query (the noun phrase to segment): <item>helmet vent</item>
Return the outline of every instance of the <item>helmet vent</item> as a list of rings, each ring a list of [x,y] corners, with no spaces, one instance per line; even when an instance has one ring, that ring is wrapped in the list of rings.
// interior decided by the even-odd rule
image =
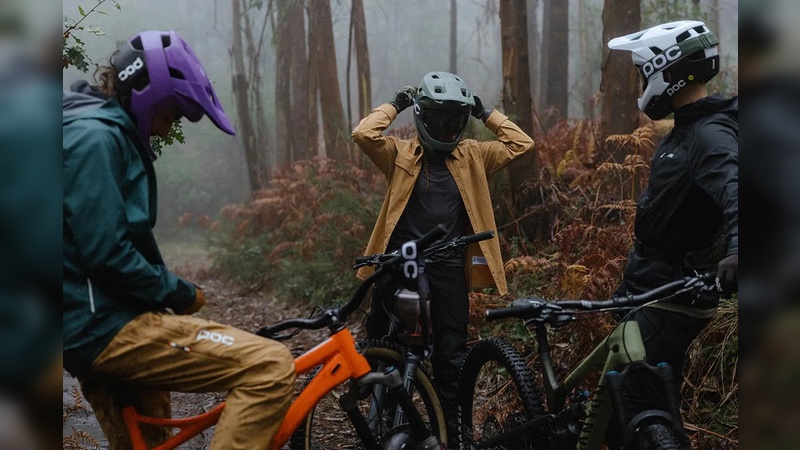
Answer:
[[[681,42],[691,37],[691,35],[689,31],[685,31],[677,36],[676,38],[676,42]]]
[[[186,78],[183,72],[172,67],[170,67],[169,70],[170,77],[176,79],[181,79],[185,80]]]
[[[441,86],[437,86],[434,88],[434,92],[438,94],[440,94],[444,92],[444,90]]]
[[[140,36],[137,36],[130,41],[132,47],[137,50],[143,50],[143,46],[142,41]]]
[[[462,95],[465,97],[467,97],[467,90],[463,88],[461,90]]]
[[[462,81],[459,77],[455,76],[454,78],[458,81],[460,81],[458,82]]]
[[[705,26],[698,26],[694,28],[694,31],[701,34],[709,31],[708,30]]]
[[[171,44],[170,34],[162,34],[161,37],[162,47],[166,48],[170,46]]]
[[[439,79],[440,78],[438,74],[433,74],[431,77],[435,79]]]
[[[630,38],[631,41],[635,41],[640,39],[645,33],[643,32],[641,32]]]
[[[650,47],[649,47],[652,52],[657,55],[658,54],[662,53],[662,51],[661,49],[657,47],[652,46]]]

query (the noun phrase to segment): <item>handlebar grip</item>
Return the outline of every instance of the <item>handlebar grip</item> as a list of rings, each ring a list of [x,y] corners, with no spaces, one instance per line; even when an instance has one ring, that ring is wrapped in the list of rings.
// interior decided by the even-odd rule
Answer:
[[[273,325],[260,328],[255,334],[264,337],[270,338],[279,332],[292,328],[297,328],[301,329],[314,330],[322,328],[327,325],[329,319],[327,315],[323,315],[313,319],[291,319],[280,322]]]
[[[416,244],[419,248],[424,249],[428,247],[429,245],[445,235],[447,231],[446,227],[442,224],[439,224],[417,240]]]
[[[515,317],[520,313],[520,308],[510,307],[512,308],[502,308],[490,310],[486,310],[485,317],[486,321],[491,321],[503,319],[511,317]]]
[[[470,244],[472,243],[490,239],[495,236],[495,232],[493,230],[490,230],[471,235],[464,238],[464,244]]]
[[[369,261],[371,257],[369,256],[359,256],[354,259],[356,264],[360,264],[365,263]]]

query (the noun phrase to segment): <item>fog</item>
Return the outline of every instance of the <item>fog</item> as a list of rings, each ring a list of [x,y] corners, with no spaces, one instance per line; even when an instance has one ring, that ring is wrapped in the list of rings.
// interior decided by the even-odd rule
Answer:
[[[119,0],[119,9],[109,0],[98,7],[105,14],[90,13],[83,23],[103,30],[101,36],[77,31],[93,64],[88,74],[71,67],[64,71],[64,89],[77,79],[90,79],[95,64],[107,64],[108,57],[126,39],[145,29],[171,29],[177,31],[193,48],[202,62],[229,117],[236,122],[231,84],[232,8],[230,1],[213,0]],[[404,86],[418,84],[424,74],[434,70],[449,70],[450,32],[450,2],[442,0],[364,0],[371,75],[373,107],[388,101],[396,90]],[[182,122],[186,143],[169,146],[156,164],[160,193],[160,230],[173,226],[177,217],[185,212],[215,217],[223,204],[245,201],[249,198],[246,169],[240,137],[231,138],[218,131],[206,118],[195,124]],[[501,107],[502,73],[498,0],[459,0],[457,10],[457,50],[456,71],[483,100],[486,105]],[[602,37],[602,0],[570,0],[569,47],[569,100],[568,117],[573,119],[592,118],[598,113],[592,101],[600,85]],[[705,0],[699,5],[711,21],[718,22],[723,66],[735,69],[738,59],[737,4],[732,0]],[[267,27],[261,64],[262,90],[271,149],[280,144],[275,142],[275,48],[271,22]],[[350,21],[350,2],[336,0],[331,3],[340,93],[346,94],[348,36]],[[647,0],[642,2],[642,26],[655,25],[673,11],[690,11],[692,6],[671,6],[674,2]],[[538,105],[542,89],[538,82],[541,50],[532,48],[530,65],[534,103]],[[87,12],[96,4],[95,0],[63,0],[64,17],[79,19],[79,5]],[[735,72],[721,75],[723,89],[729,94],[737,89]],[[263,24],[268,1],[264,1],[261,8],[251,8],[248,12],[259,27]],[[543,18],[543,1],[528,1],[529,12],[536,11],[540,31]],[[355,61],[353,57],[350,74],[351,94],[355,96]],[[410,115],[401,115],[395,125],[400,126],[410,123]],[[541,31],[538,36],[529,35],[529,42],[542,40]],[[351,116],[349,127],[354,126],[360,118]],[[351,101],[354,116],[357,110],[355,97]],[[580,52],[581,42],[589,47]],[[669,17],[675,20],[691,17]]]

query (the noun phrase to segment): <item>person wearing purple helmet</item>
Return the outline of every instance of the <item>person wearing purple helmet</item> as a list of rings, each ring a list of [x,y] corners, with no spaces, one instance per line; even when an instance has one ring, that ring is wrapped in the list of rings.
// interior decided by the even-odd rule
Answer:
[[[156,219],[156,184],[153,162],[157,156],[150,144],[151,136],[166,137],[175,121],[183,117],[195,123],[207,115],[218,128],[231,135],[235,133],[196,54],[175,32],[144,31],[131,38],[95,75],[96,85],[77,81],[63,97],[63,332],[65,368],[80,381],[83,394],[90,403],[112,450],[131,447],[120,409],[132,403],[144,414],[166,417],[170,414],[170,391],[199,392],[227,391],[227,405],[217,426],[211,449],[267,449],[290,403],[295,375],[292,355],[284,345],[232,327],[191,316],[206,303],[202,289],[167,270],[152,232]],[[145,430],[151,447],[166,439],[169,430]]]

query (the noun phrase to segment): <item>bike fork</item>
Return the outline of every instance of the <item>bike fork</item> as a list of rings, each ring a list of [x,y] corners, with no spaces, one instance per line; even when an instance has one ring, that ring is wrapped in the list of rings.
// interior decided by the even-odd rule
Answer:
[[[414,382],[417,368],[421,362],[421,357],[411,351],[407,351],[402,377],[404,390],[408,393],[409,398],[413,397]],[[405,419],[403,409],[399,408],[396,411],[393,425],[396,426],[406,422]]]
[[[370,450],[381,450],[376,441],[365,418],[359,411],[357,403],[359,395],[360,387],[367,385],[378,384],[385,386],[397,400],[399,409],[406,412],[407,421],[415,435],[420,441],[420,449],[438,449],[440,444],[425,425],[419,413],[414,406],[410,395],[406,390],[397,370],[391,369],[385,373],[370,372],[354,382],[353,389],[340,397],[339,402],[342,409],[349,417],[361,439],[365,449]]]

